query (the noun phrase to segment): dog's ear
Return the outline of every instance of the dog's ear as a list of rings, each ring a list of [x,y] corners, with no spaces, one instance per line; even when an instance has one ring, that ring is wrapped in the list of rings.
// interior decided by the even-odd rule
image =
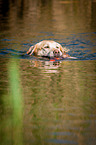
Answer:
[[[28,55],[33,55],[31,54],[36,53],[37,45],[33,45],[35,46],[31,46],[27,52]]]
[[[32,53],[33,48],[34,50],[34,46],[31,46],[27,52],[28,55],[31,55]]]
[[[65,52],[71,51],[65,47],[62,47],[63,51],[62,50],[63,54],[63,57],[66,58],[68,58],[66,57],[70,58],[70,55]]]
[[[65,52],[64,48],[61,46],[60,45],[60,50],[63,54]]]
[[[69,51],[71,51],[65,47],[60,46],[60,48],[61,52],[65,53]]]

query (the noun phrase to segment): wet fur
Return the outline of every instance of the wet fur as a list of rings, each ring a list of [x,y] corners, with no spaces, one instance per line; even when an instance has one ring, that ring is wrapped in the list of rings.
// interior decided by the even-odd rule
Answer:
[[[66,48],[64,48],[58,43],[54,41],[48,40],[44,40],[38,43],[33,46],[31,46],[27,52],[28,55],[33,55],[34,54],[35,56],[39,56],[43,57],[41,56],[50,57],[54,57],[54,55],[53,51],[58,51],[60,54],[60,58],[61,56],[65,58],[66,57],[70,57],[68,56],[70,55],[66,54],[65,50],[66,52]],[[46,53],[49,52],[50,52],[50,54]],[[43,54],[44,53],[46,54]]]

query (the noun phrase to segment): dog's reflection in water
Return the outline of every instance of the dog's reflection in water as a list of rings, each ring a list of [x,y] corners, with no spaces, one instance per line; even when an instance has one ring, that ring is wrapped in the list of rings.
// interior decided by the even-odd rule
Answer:
[[[57,72],[57,68],[60,66],[60,62],[61,60],[72,59],[76,59],[75,57],[71,57],[70,55],[66,53],[66,52],[70,51],[65,47],[62,47],[61,44],[58,43],[54,41],[50,40],[44,40],[30,47],[28,51],[27,50],[27,55],[28,55],[33,58],[34,56],[34,60],[35,59],[39,58],[37,59],[41,61],[34,61],[34,67],[44,67],[46,71],[47,72],[51,72],[49,73],[56,72]],[[49,60],[49,61],[46,60],[50,59]],[[35,58],[36,57],[38,58]],[[46,61],[43,61],[44,60]]]
[[[34,60],[36,61],[32,60],[31,62],[31,66],[36,67],[43,70],[43,73],[57,73],[58,71],[58,67],[60,67],[61,61],[38,61]]]

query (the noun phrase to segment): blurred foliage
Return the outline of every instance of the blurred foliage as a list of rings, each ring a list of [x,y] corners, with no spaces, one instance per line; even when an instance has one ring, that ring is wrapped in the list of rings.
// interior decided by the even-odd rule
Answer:
[[[1,145],[13,144],[16,145],[23,145],[23,114],[23,101],[21,87],[20,83],[20,79],[18,65],[19,65],[16,60],[12,59],[13,60],[10,60],[8,67],[9,84],[9,95],[4,95],[2,98],[3,101],[2,102],[3,111],[1,115],[2,118],[0,123],[1,123],[0,127],[1,137]]]

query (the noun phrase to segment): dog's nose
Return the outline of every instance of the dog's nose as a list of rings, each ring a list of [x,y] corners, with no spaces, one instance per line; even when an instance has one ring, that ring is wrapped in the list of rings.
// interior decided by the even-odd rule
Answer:
[[[58,51],[57,49],[53,51],[54,57],[56,57],[60,56],[60,54],[59,49]]]

